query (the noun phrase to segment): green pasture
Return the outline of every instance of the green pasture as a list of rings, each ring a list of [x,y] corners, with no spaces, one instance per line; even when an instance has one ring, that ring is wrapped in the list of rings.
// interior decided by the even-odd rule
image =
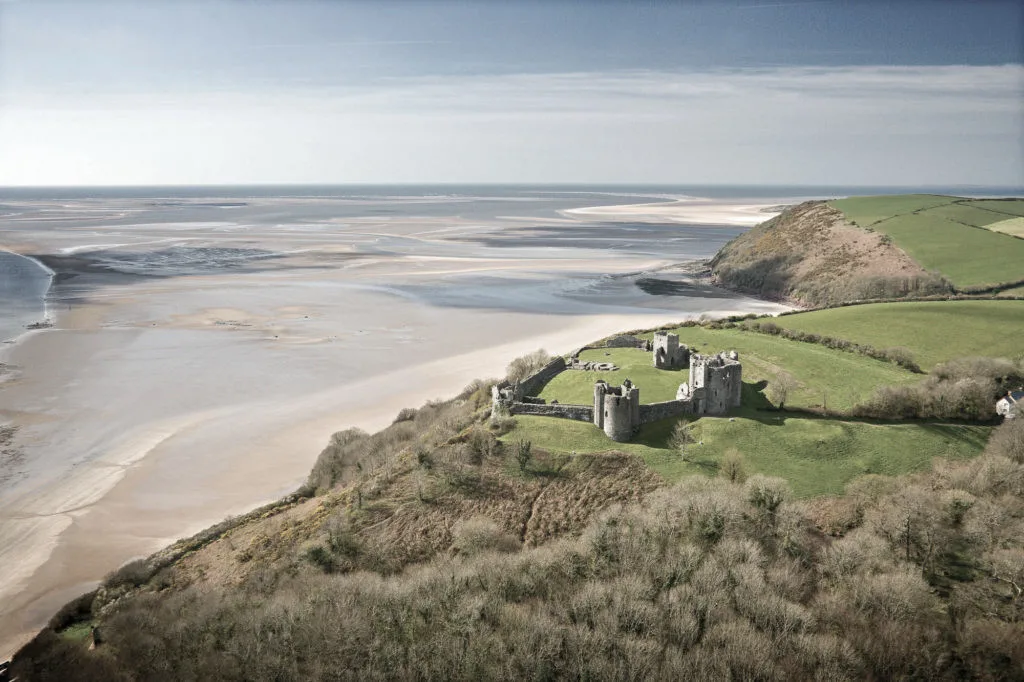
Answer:
[[[740,354],[745,384],[759,384],[763,390],[784,370],[795,378],[797,385],[787,398],[786,405],[804,407],[823,406],[834,409],[847,409],[870,396],[877,386],[915,382],[919,377],[893,364],[819,346],[737,329],[706,329],[702,327],[682,327],[675,330],[681,341],[700,353],[710,354],[725,350],[735,350]],[[618,386],[626,377],[639,387],[642,404],[674,399],[679,385],[687,380],[687,370],[661,370],[653,368],[651,353],[635,349],[595,349],[581,353],[581,359],[613,362],[620,369],[614,372],[565,371],[547,384],[538,395],[548,401],[555,400],[564,404],[592,404],[593,383],[601,379]],[[764,400],[756,390],[746,400]]]
[[[990,228],[1016,216],[1024,214],[1024,200],[973,200],[934,195],[898,195],[894,196],[856,197],[829,202],[856,224],[888,235],[892,241],[925,269],[940,272],[959,288],[1015,282],[1024,279],[1024,240],[1018,239],[1010,232]],[[1015,223],[1008,223],[1008,230],[1016,229]]]
[[[891,195],[852,197],[828,202],[831,206],[843,212],[849,220],[862,227],[869,227],[880,221],[886,220],[894,216],[908,214],[926,209],[949,204],[957,200],[957,197],[949,196],[921,194],[910,194],[908,195]]]
[[[787,315],[771,320],[781,327],[835,337],[880,348],[907,347],[921,366],[927,370],[936,364],[960,356],[1016,357],[1024,353],[1024,344],[1021,335],[1024,330],[1024,301],[976,300],[885,303],[852,306]]]
[[[1024,200],[1015,198],[1010,199],[985,199],[971,200],[971,205],[979,208],[983,208],[997,213],[1006,214],[1007,217],[1012,216],[1024,216]]]
[[[842,410],[847,409],[871,395],[877,386],[917,382],[919,377],[895,365],[855,354],[739,329],[708,329],[701,327],[683,327],[675,330],[681,342],[702,353],[713,353],[723,350],[737,350],[743,363],[744,405],[757,404],[764,399],[762,391],[784,370],[795,378],[797,385],[787,398],[786,404],[795,407],[825,407]]]
[[[535,447],[558,453],[597,453],[615,450],[636,454],[669,482],[694,474],[716,475],[722,457],[729,449],[737,449],[745,459],[747,472],[786,478],[799,498],[841,493],[848,481],[867,473],[897,475],[929,469],[934,458],[965,459],[979,454],[987,439],[991,427],[910,423],[892,424],[838,420],[743,408],[733,418],[702,417],[691,426],[698,441],[690,445],[685,459],[666,445],[676,420],[671,419],[644,425],[631,443],[613,443],[593,424],[544,417],[516,416],[516,427],[502,438],[507,441],[530,440]]]
[[[959,288],[1016,281],[1024,278],[1024,241],[1008,235],[968,226],[926,213],[901,216],[873,225],[875,229],[890,236],[893,242],[924,268],[942,273]]]
[[[651,352],[633,348],[588,349],[579,355],[582,361],[612,362],[620,369],[612,372],[578,371],[574,370],[563,372],[546,385],[539,396],[547,400],[557,399],[561,403],[590,405],[593,401],[593,386],[599,379],[618,386],[627,378],[640,387],[640,403],[648,403],[674,400],[679,385],[687,381],[689,370],[662,370],[653,368]]]

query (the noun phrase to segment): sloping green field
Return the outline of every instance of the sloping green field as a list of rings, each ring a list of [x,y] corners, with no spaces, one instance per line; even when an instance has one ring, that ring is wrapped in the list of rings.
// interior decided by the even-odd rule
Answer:
[[[808,407],[822,405],[843,410],[869,395],[878,385],[912,383],[921,378],[896,366],[850,353],[738,329],[708,329],[701,327],[677,328],[681,341],[704,353],[736,349],[743,363],[743,407],[722,418],[703,417],[693,423],[696,440],[686,461],[666,446],[677,419],[646,424],[632,443],[614,443],[592,424],[544,417],[518,416],[515,429],[504,437],[507,442],[526,438],[538,447],[557,452],[598,452],[621,450],[638,455],[669,481],[694,473],[714,474],[724,453],[734,447],[743,454],[751,471],[787,477],[797,494],[806,497],[840,492],[848,480],[865,473],[897,474],[926,469],[934,457],[966,458],[978,454],[990,430],[986,427],[915,424],[884,424],[795,415],[773,411],[765,392],[783,369],[795,377],[799,386],[787,397],[787,405]],[[593,384],[599,377],[617,385],[627,376],[640,387],[642,403],[673,399],[678,384],[686,380],[686,371],[655,370],[651,365],[651,353],[633,349],[585,350],[581,359],[613,362],[621,369],[612,373],[569,371],[557,376],[539,395],[550,401],[590,404]]]
[[[926,269],[940,271],[958,288],[983,285],[991,285],[1024,279],[1024,241],[1011,236],[975,227],[970,227],[927,212],[901,216],[875,224],[873,228],[890,236],[895,244]]]
[[[878,348],[908,347],[921,367],[927,370],[938,363],[963,355],[1013,357],[1024,354],[1024,301],[976,300],[884,303],[843,307],[782,316],[772,321],[781,327],[840,338]]]
[[[854,197],[827,202],[833,207],[843,212],[850,221],[862,227],[869,227],[880,221],[888,219],[894,216],[906,214],[952,203],[958,197],[924,194],[912,194],[908,195],[890,195]]]
[[[1024,239],[1019,239],[1007,230],[994,230],[990,228],[1017,215],[1024,215],[1024,200],[974,200],[934,195],[899,195],[895,196],[856,197],[829,202],[833,207],[843,211],[849,220],[862,227],[886,234],[913,259],[926,269],[940,272],[959,288],[993,285],[1024,280]],[[1012,223],[1007,228],[1015,229]]]
[[[840,493],[850,480],[867,473],[895,475],[929,469],[934,458],[967,459],[981,452],[991,427],[977,426],[925,424],[885,424],[817,418],[770,412],[759,412],[744,408],[733,418],[701,418],[692,425],[698,441],[691,446],[686,460],[666,446],[676,420],[665,420],[643,426],[638,436],[631,443],[613,443],[596,426],[580,422],[542,417],[519,416],[515,429],[502,438],[507,441],[528,439],[537,447],[560,453],[622,451],[637,455],[669,482],[694,474],[714,475],[724,454],[733,447],[744,455],[747,472],[786,477],[798,497],[808,497]]]
[[[1017,199],[980,199],[971,201],[972,206],[985,209],[1010,216],[1024,216],[1024,201]]]

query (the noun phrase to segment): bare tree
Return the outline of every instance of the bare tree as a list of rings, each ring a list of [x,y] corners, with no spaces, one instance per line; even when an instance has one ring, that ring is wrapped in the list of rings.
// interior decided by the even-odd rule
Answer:
[[[780,370],[777,374],[774,380],[769,383],[769,397],[776,405],[779,410],[784,409],[785,402],[791,392],[797,388],[798,384],[797,380],[789,373],[784,370]]]
[[[692,424],[687,419],[681,419],[674,427],[668,443],[671,449],[679,453],[683,460],[687,460],[689,455],[689,447],[695,440],[693,434]]]
[[[745,462],[743,455],[736,448],[730,448],[724,455],[721,461],[719,469],[719,474],[731,482],[736,483],[743,483],[747,477]]]

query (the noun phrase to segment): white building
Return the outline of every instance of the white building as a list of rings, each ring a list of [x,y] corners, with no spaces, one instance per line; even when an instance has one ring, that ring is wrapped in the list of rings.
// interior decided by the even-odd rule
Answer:
[[[996,405],[997,414],[1009,419],[1024,413],[1024,390],[1011,391],[1003,398],[998,401]]]

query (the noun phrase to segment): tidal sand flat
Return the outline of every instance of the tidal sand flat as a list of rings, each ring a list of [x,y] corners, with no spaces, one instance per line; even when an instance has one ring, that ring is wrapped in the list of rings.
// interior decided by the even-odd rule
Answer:
[[[373,430],[388,423],[399,409],[454,394],[475,378],[501,375],[510,359],[541,347],[557,353],[621,329],[645,327],[704,314],[779,311],[784,307],[729,294],[704,283],[682,264],[706,258],[745,228],[731,221],[686,224],[623,205],[682,199],[661,194],[554,192],[531,189],[419,190],[178,190],[38,191],[5,196],[0,246],[43,264],[25,301],[49,289],[46,305],[55,326],[3,347],[0,361],[16,370],[0,387],[0,423],[15,430],[0,478],[0,658],[12,652],[64,602],[122,563],[215,522],[292,491],[301,483],[331,433],[352,426]],[[573,210],[617,206],[614,221]],[[4,317],[14,337],[34,318]],[[786,200],[781,196],[739,204],[767,208]]]

